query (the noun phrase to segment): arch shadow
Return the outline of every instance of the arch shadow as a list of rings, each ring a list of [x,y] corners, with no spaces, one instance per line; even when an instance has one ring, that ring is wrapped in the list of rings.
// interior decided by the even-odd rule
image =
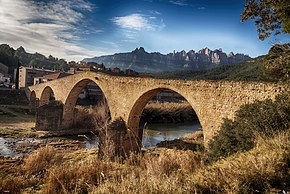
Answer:
[[[49,101],[53,100],[55,99],[53,90],[52,89],[50,86],[46,86],[42,92],[40,98],[39,102],[39,106],[42,106],[49,103]]]

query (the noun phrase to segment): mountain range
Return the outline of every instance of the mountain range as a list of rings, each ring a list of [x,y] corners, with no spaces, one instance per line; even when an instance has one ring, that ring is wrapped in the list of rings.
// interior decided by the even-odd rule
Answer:
[[[83,62],[95,62],[100,64],[104,64],[108,68],[112,68],[117,67],[123,69],[132,69],[136,71],[143,72],[169,71],[184,70],[205,70],[221,66],[227,64],[235,64],[242,61],[252,59],[248,55],[242,54],[235,54],[231,52],[227,54],[222,51],[222,49],[211,50],[207,48],[202,49],[196,53],[193,49],[188,52],[184,51],[170,53],[165,55],[158,52],[154,52],[150,53],[146,52],[144,48],[140,47],[131,52],[123,53],[119,53],[111,55],[89,58],[83,59]]]
[[[47,57],[39,53],[30,53],[26,52],[24,48],[21,45],[19,48],[15,49],[7,44],[0,44],[0,63],[2,63],[8,67],[8,71],[10,75],[14,75],[14,71],[17,67],[19,63],[20,66],[29,66],[39,68],[51,69],[52,70],[66,71],[70,68],[69,67],[74,65],[76,63],[74,62],[67,62],[63,59],[59,59],[50,55]]]

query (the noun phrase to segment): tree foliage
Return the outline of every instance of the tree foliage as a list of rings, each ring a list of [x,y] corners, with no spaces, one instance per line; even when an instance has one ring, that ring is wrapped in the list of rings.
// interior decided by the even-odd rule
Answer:
[[[263,40],[269,37],[273,33],[278,34],[282,32],[286,33],[290,33],[290,0],[245,0],[246,2],[242,16],[242,22],[248,19],[254,19],[257,27],[258,35],[259,39]]]
[[[271,48],[263,64],[263,70],[262,68],[263,74],[263,80],[268,81],[278,81],[289,82],[290,78],[290,44],[283,44],[281,45],[276,45]]]
[[[8,66],[9,71],[9,75],[14,73],[14,69],[17,68],[18,63],[18,59],[22,66],[32,66],[32,67],[49,69],[53,70],[66,71],[69,69],[70,65],[63,59],[59,59],[52,56],[46,57],[43,55],[39,53],[35,53],[33,54],[27,53],[23,47],[19,47],[18,49],[14,50],[13,48],[6,44],[1,44],[0,47],[0,62]]]
[[[221,127],[219,134],[213,138],[213,139],[209,144],[209,151],[210,159],[215,161],[222,157],[226,157],[236,152],[241,151],[245,151],[250,149],[254,147],[255,143],[255,139],[256,135],[273,136],[279,131],[289,130],[290,124],[290,99],[289,94],[285,94],[276,97],[275,101],[269,100],[257,101],[251,104],[243,105],[237,113],[234,120],[225,119]]]

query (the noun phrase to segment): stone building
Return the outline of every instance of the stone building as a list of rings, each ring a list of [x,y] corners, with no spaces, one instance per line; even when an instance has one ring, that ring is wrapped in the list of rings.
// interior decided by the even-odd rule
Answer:
[[[43,77],[45,75],[52,74],[56,72],[54,71],[45,69],[41,69],[30,67],[25,67],[21,66],[20,68],[19,66],[19,88],[22,89],[27,87],[30,86],[34,85],[34,78],[37,77]]]
[[[101,71],[105,70],[105,68],[102,64],[100,65],[98,64],[93,66],[91,65],[81,65],[77,67],[71,67],[68,72],[68,73],[73,74],[84,72],[90,71],[94,72]]]
[[[41,77],[35,77],[34,80],[34,85],[36,84],[45,83],[49,81],[50,81],[64,77],[71,75],[71,74],[64,72],[55,72],[57,73],[47,74]]]

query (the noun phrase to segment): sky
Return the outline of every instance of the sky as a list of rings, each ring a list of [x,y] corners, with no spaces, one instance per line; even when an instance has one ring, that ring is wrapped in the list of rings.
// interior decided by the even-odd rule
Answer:
[[[29,52],[33,53],[37,52],[46,55],[51,55],[69,60],[81,61],[83,58],[106,55],[123,52],[129,52],[139,47],[144,47],[147,52],[158,52],[165,54],[175,51],[199,50],[206,47],[212,50],[222,48],[224,52],[244,53],[254,57],[265,54],[273,44],[288,41],[290,35],[279,35],[263,41],[258,40],[256,29],[253,21],[240,22],[245,0],[124,0],[0,0],[0,44],[8,44],[15,48],[22,46]]]

